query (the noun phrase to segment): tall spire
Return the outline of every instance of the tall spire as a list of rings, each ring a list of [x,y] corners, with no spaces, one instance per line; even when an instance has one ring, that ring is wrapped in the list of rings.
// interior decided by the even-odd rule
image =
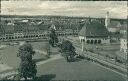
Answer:
[[[105,21],[105,25],[107,29],[108,27],[108,26],[110,23],[109,12],[107,11]]]

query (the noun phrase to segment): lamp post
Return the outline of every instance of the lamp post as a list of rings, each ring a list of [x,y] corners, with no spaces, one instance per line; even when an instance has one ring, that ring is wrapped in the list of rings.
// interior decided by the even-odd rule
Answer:
[[[50,34],[48,29],[48,36],[47,34],[48,38],[48,42],[47,53],[48,57],[50,57],[50,43],[49,45],[50,38]]]
[[[126,63],[127,75],[127,80],[125,81],[128,81],[128,53],[125,55],[127,56]]]
[[[50,46],[48,42],[47,54],[49,58],[50,56]]]
[[[83,38],[82,43],[82,52],[84,52],[84,45],[85,43]]]

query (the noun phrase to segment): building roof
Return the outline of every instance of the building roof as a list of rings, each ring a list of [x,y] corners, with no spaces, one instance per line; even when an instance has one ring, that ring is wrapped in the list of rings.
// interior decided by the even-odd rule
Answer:
[[[19,31],[18,30],[25,32],[29,32],[36,31],[40,31],[41,29],[40,30],[41,25],[37,25],[31,24],[24,22],[20,23],[15,24],[15,31]]]
[[[118,21],[111,21],[111,23],[107,26],[110,28],[117,28],[121,27],[121,23]]]
[[[0,27],[0,34],[3,34],[4,32],[4,28],[2,24]]]
[[[9,33],[14,33],[14,26],[12,25],[4,25],[4,33],[8,34]]]
[[[128,30],[128,24],[127,23],[123,23],[120,28],[120,30]]]
[[[80,31],[79,34],[81,36],[108,36],[109,34],[109,33],[105,26],[97,21],[93,21],[89,23],[86,23]]]
[[[37,28],[39,28],[39,30],[48,30],[50,28],[51,24],[47,23],[42,23],[38,25],[37,24]]]

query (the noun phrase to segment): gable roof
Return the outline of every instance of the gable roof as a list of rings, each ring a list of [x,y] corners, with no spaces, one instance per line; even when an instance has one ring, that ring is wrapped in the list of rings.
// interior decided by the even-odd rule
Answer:
[[[4,25],[4,33],[8,34],[9,33],[14,33],[14,26],[12,25]]]
[[[93,22],[87,23],[85,24],[79,33],[80,36],[108,36],[109,34],[109,33],[105,26],[102,24],[96,21],[91,21]]]
[[[120,38],[122,39],[126,39],[128,42],[128,35],[126,34],[125,34]]]
[[[116,28],[121,27],[121,23],[118,21],[111,21],[111,23],[107,26],[110,28]]]
[[[4,32],[4,26],[2,24],[0,27],[0,34],[3,34]]]

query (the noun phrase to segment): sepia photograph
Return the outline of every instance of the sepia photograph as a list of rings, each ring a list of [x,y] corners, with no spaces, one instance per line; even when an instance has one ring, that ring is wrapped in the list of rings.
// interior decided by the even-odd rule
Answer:
[[[128,10],[127,1],[98,1],[66,0],[9,0],[1,0],[0,15],[0,75],[0,81],[128,81],[128,42],[127,37],[128,33]]]

